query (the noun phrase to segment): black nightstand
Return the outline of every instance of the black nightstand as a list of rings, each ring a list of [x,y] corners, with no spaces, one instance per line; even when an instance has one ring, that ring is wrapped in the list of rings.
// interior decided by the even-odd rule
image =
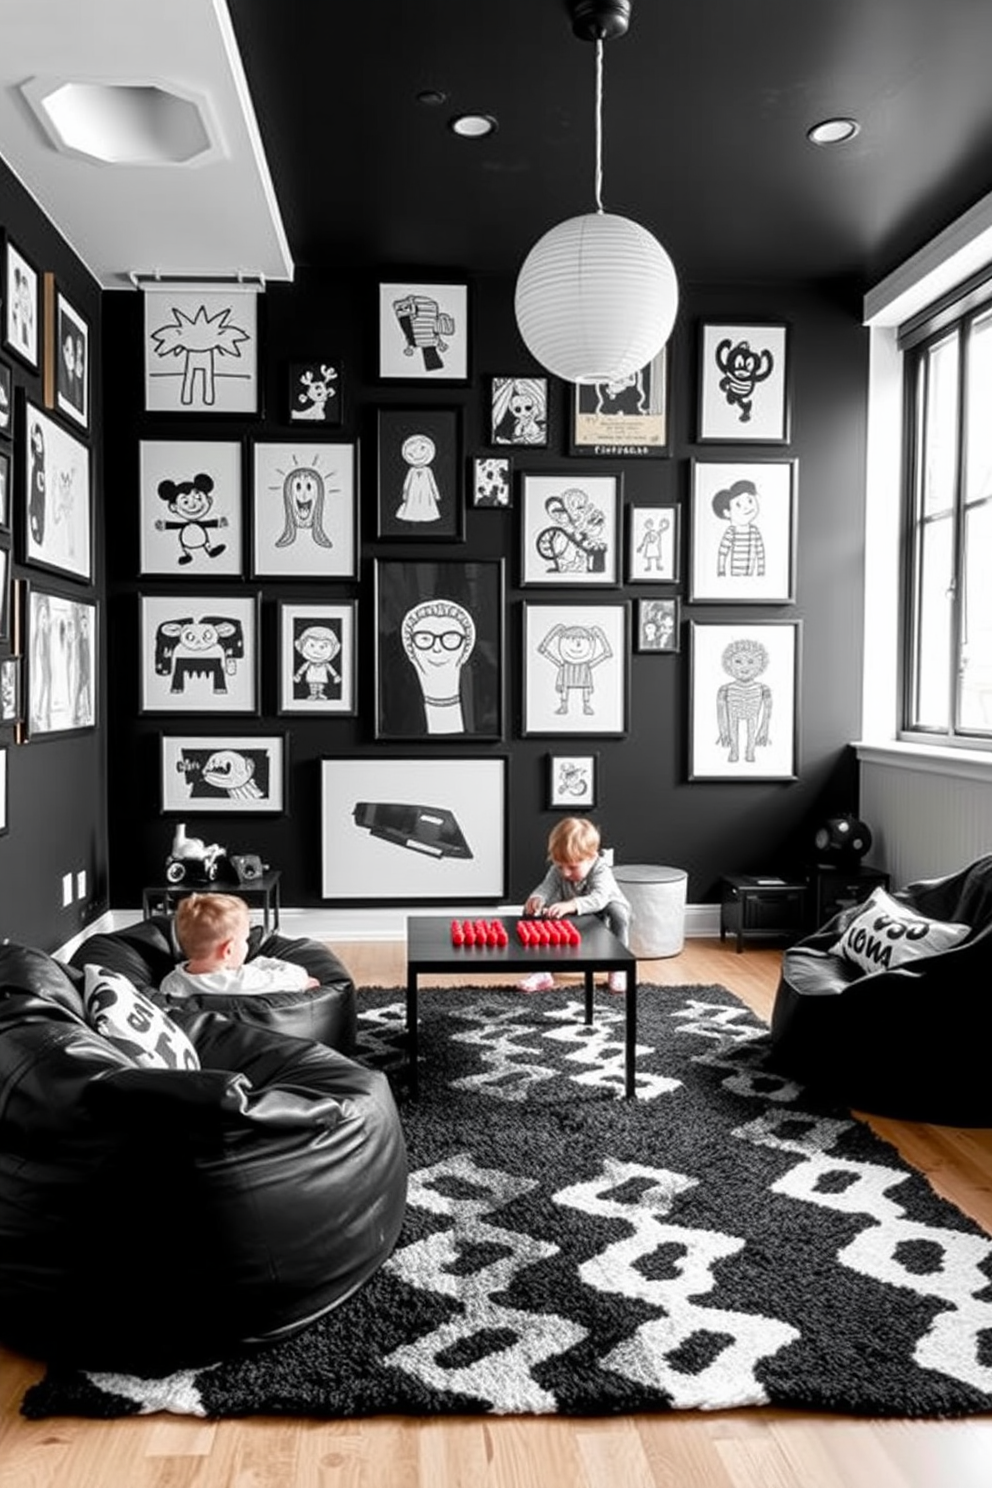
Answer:
[[[806,882],[785,879],[772,875],[727,875],[722,880],[720,932],[722,942],[728,931],[736,935],[736,951],[741,953],[745,939],[763,937],[796,939],[803,931],[805,923]]]
[[[863,864],[844,866],[833,864],[814,864],[809,867],[809,889],[810,929],[818,929],[843,909],[864,902],[876,888],[889,889],[889,874]]]

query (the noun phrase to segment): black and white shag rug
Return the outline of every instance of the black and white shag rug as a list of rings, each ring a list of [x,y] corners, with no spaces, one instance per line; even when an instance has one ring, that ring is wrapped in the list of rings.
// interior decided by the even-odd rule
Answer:
[[[22,1409],[32,1418],[65,1413],[109,1417],[156,1410],[216,1418],[271,1414],[342,1417],[389,1413],[611,1413],[772,1405],[868,1415],[955,1416],[992,1410],[992,1239],[947,1202],[862,1123],[766,1070],[766,1027],[723,988],[640,986],[637,1101],[623,1101],[623,998],[597,994],[594,1025],[584,1027],[580,988],[526,997],[511,988],[422,991],[422,1098],[402,1105],[411,1171],[407,1221],[392,1259],[353,1299],[287,1341],[163,1379],[51,1371],[27,1393]],[[401,990],[359,993],[364,1053],[373,1063],[392,1064],[405,1014]]]

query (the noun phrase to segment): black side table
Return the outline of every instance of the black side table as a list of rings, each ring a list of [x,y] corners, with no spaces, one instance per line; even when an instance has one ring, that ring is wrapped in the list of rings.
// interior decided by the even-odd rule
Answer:
[[[747,938],[797,938],[802,932],[805,920],[806,882],[785,879],[772,875],[727,875],[722,880],[720,935],[722,942],[729,931],[736,935],[736,951],[740,953]]]
[[[179,900],[193,893],[223,893],[237,895],[248,903],[261,902],[263,921],[263,933],[268,934],[271,928],[278,931],[280,920],[280,885],[281,871],[269,869],[257,878],[247,882],[223,882],[215,880],[205,884],[186,883],[174,884],[160,884],[145,886],[142,899],[143,916],[146,920],[153,913],[172,913]]]
[[[809,867],[811,929],[818,929],[843,909],[865,902],[876,888],[889,889],[889,875],[883,871],[858,863],[846,866],[834,864],[817,863]]]

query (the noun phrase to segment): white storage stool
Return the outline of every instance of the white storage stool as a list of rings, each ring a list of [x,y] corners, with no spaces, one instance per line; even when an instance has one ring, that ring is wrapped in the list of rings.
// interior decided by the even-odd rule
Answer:
[[[682,951],[684,943],[684,915],[687,887],[687,874],[685,870],[664,866],[636,864],[618,866],[614,870],[616,880],[631,906],[630,949],[637,958],[650,959],[677,955]]]

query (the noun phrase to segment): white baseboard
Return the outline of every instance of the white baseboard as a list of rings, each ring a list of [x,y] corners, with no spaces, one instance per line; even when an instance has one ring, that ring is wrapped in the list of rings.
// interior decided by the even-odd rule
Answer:
[[[461,918],[492,918],[520,913],[521,905],[507,905],[495,908],[475,906],[458,906],[369,908],[281,908],[279,933],[291,938],[307,937],[332,943],[357,941],[388,942],[404,940],[407,916],[419,913]],[[67,960],[79,945],[92,935],[124,928],[141,920],[141,910],[110,910],[86,927],[54,953],[58,959]],[[713,937],[719,933],[720,906],[715,904],[686,905],[685,914],[685,934],[687,938]]]

